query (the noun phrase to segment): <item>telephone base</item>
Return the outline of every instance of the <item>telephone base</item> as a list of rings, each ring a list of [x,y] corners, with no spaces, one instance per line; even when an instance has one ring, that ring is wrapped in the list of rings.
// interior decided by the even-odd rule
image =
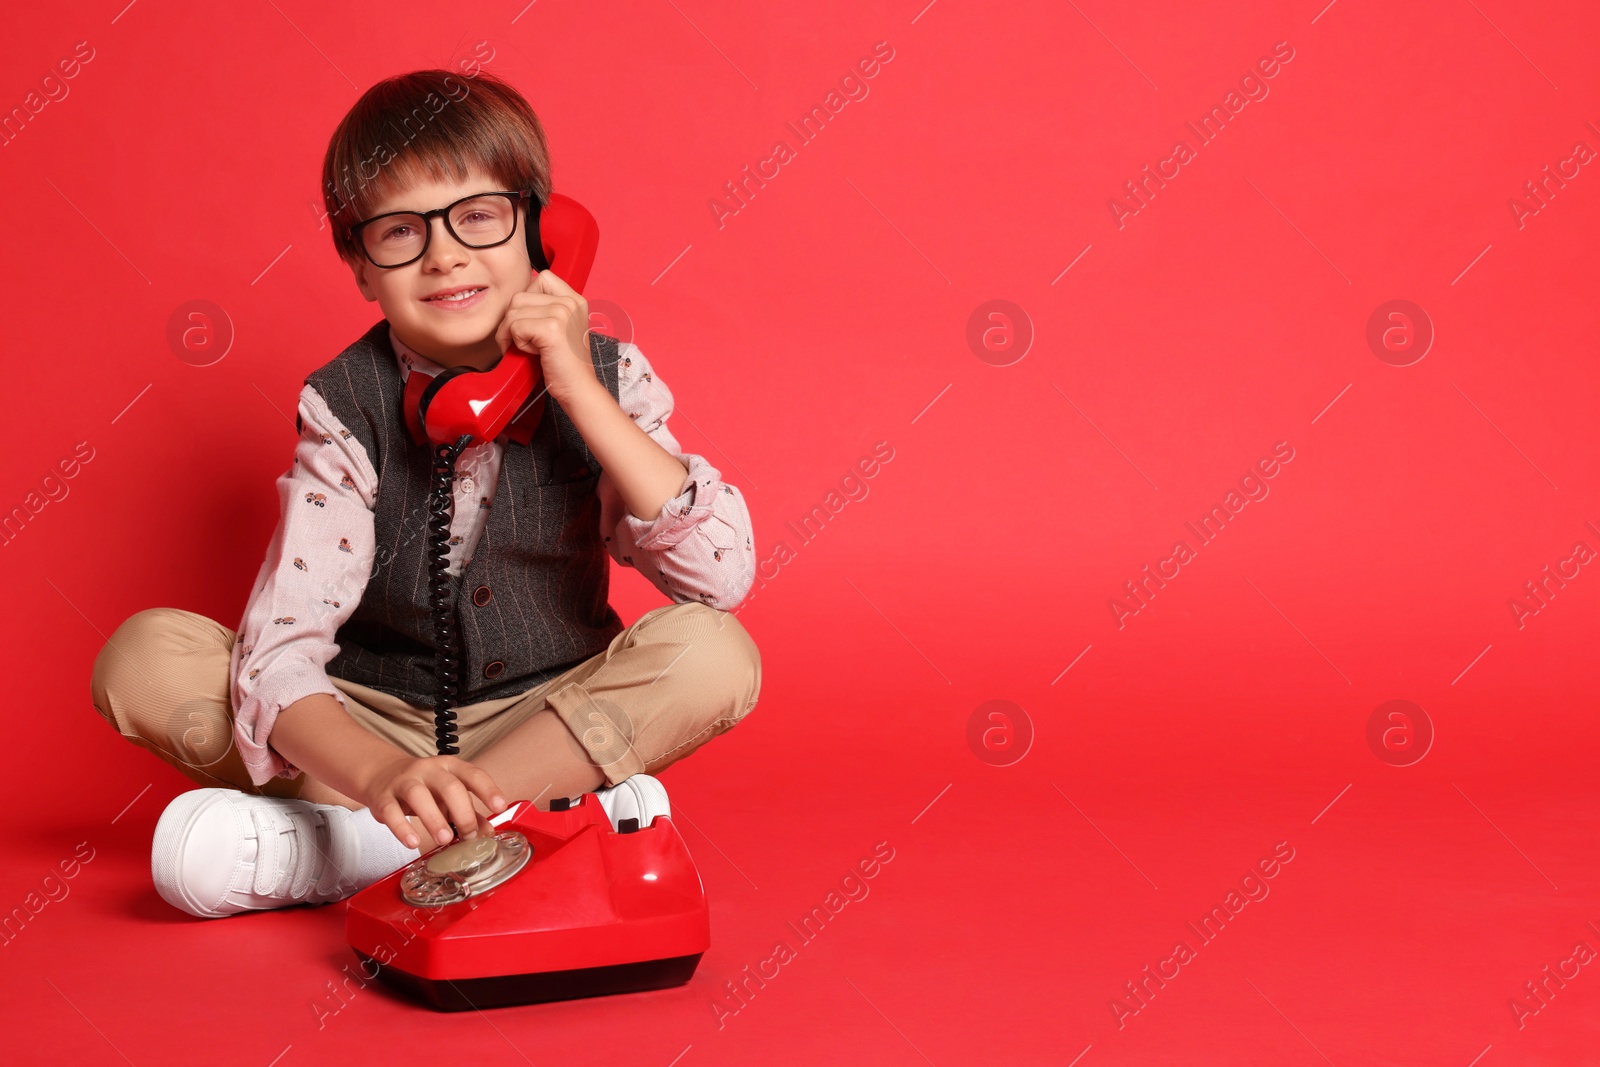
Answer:
[[[461,841],[434,850],[350,897],[346,912],[347,941],[362,963],[362,972],[442,1012],[667,988],[688,982],[710,943],[709,910],[700,876],[670,815],[657,815],[646,828],[629,818],[616,831],[594,792],[572,807],[541,812],[524,800],[491,821],[496,837]]]
[[[355,950],[365,974],[374,973],[393,988],[438,1011],[449,1012],[492,1007],[500,1007],[669,988],[687,983],[697,967],[701,953],[673,958],[551,972],[492,977],[449,980],[429,980],[383,965],[359,950]]]

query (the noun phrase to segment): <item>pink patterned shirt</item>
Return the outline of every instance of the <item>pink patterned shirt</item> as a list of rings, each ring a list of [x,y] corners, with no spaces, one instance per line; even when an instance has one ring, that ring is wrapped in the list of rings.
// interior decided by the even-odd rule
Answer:
[[[301,429],[291,468],[277,479],[281,515],[233,644],[230,678],[235,740],[254,784],[301,773],[268,746],[272,726],[280,710],[311,693],[328,693],[348,708],[344,695],[329,681],[325,666],[339,652],[335,634],[356,608],[376,560],[373,510],[379,481],[366,450],[335,417],[319,393],[307,383],[298,398]],[[681,491],[651,520],[631,514],[608,478],[601,481],[600,529],[610,555],[620,564],[636,568],[673,602],[699,601],[729,611],[745,598],[753,582],[755,561],[750,517],[742,494],[700,455],[683,453],[666,423],[674,398],[637,346],[626,342],[619,347],[619,405],[658,444],[689,468]],[[459,456],[448,572],[457,577],[471,560],[488,515],[478,499],[494,500],[504,437],[473,445]],[[414,367],[432,376],[446,369],[404,345],[389,329],[403,384]],[[321,493],[323,507],[293,506],[303,498]],[[295,621],[293,627],[276,624],[287,617]]]

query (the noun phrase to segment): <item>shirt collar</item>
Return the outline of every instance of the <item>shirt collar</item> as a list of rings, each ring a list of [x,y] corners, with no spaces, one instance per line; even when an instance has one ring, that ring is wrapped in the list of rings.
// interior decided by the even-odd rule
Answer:
[[[447,368],[407,347],[397,336],[391,323],[389,330],[389,336],[403,384],[407,380],[412,369],[419,369],[430,377],[436,376]]]

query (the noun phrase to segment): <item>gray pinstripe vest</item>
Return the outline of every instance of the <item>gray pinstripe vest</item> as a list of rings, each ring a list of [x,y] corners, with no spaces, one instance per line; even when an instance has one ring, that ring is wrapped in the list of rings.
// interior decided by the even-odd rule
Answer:
[[[503,438],[500,472],[481,538],[455,589],[459,642],[457,706],[518,694],[601,652],[625,626],[608,602],[609,558],[599,532],[598,462],[554,397],[548,397],[544,415],[528,446]],[[417,706],[433,707],[435,641],[429,604],[426,523],[432,460],[431,446],[414,444],[401,412],[402,381],[386,320],[381,320],[360,339],[305,379],[326,401],[331,411],[364,447],[379,478],[374,510],[377,558],[356,610],[337,632],[338,654],[326,665],[328,674],[395,695]],[[618,396],[618,340],[591,330],[591,356],[598,378],[614,397]]]

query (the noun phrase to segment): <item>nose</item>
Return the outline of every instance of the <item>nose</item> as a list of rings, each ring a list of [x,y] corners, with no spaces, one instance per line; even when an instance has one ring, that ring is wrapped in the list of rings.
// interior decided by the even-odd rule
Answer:
[[[427,244],[425,248],[422,262],[425,269],[435,266],[443,268],[461,261],[467,255],[466,246],[457,241],[446,224],[444,216],[440,215],[428,220],[429,230]],[[444,240],[437,239],[437,235],[443,235]]]

